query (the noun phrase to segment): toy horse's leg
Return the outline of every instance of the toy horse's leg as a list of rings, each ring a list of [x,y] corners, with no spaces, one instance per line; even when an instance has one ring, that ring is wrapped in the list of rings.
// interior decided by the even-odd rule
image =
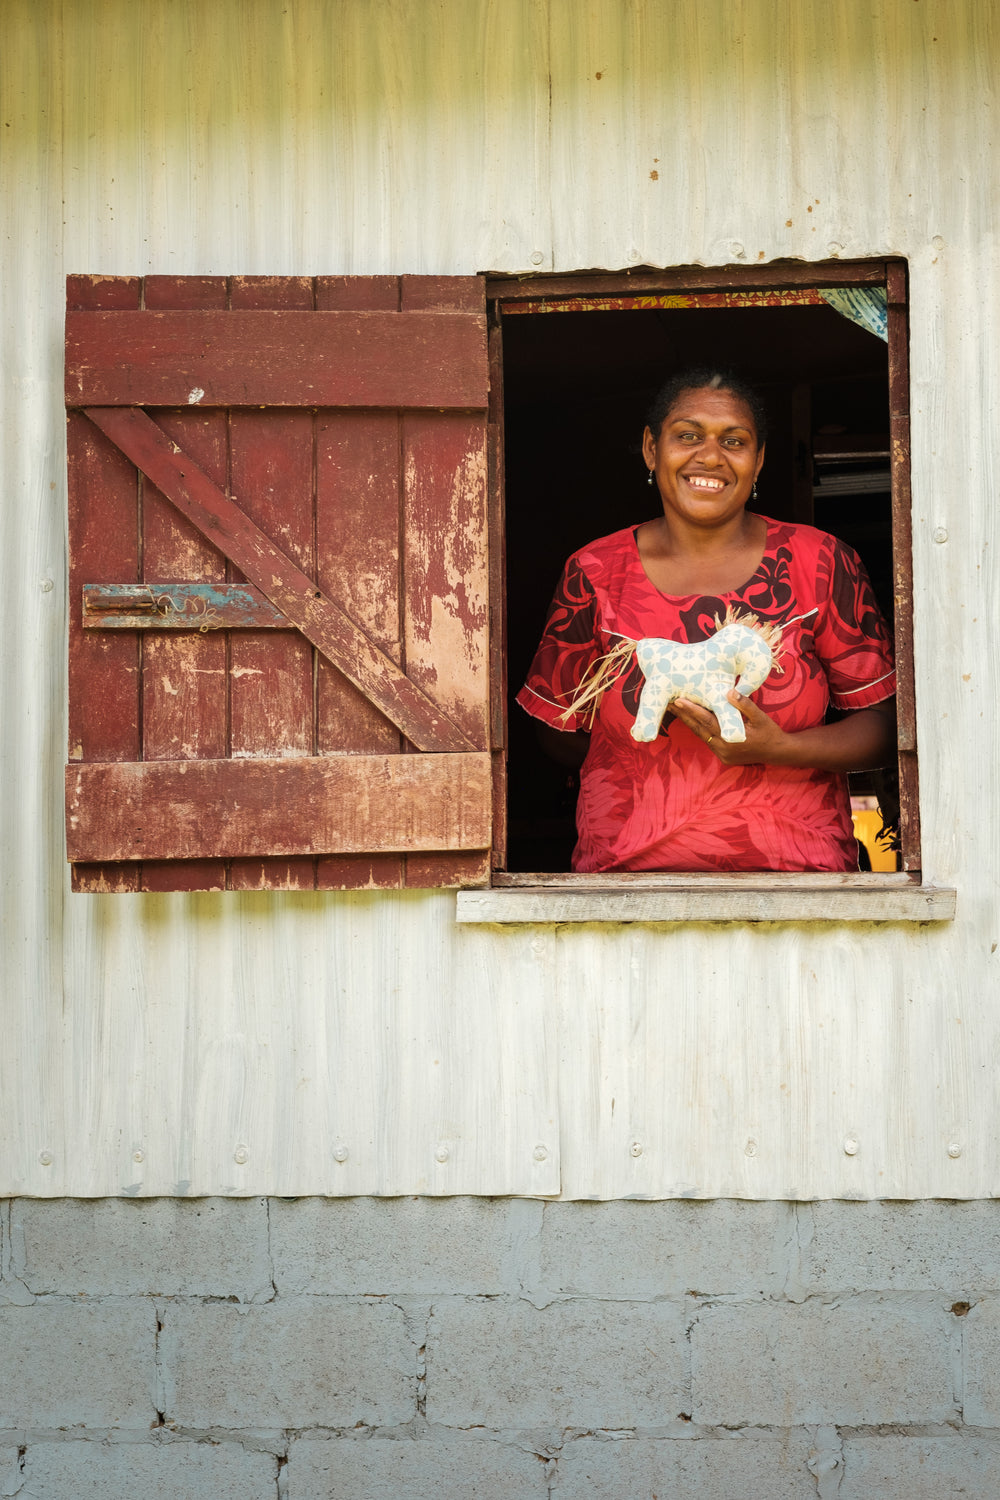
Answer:
[[[761,643],[754,643],[753,647],[736,657],[735,665],[740,674],[735,686],[737,692],[744,696],[748,696],[762,686],[772,669],[773,661],[771,650]],[[724,737],[728,740],[744,741],[746,737],[743,719],[733,705],[727,705],[739,718],[739,733],[731,735],[727,732]]]
[[[736,683],[736,691],[743,696],[748,696],[762,686],[770,671],[771,665],[769,660],[766,666],[754,663],[745,668]]]
[[[740,675],[735,689],[743,696],[748,696],[762,686],[773,668],[773,660],[771,652],[761,641],[754,641],[736,656],[734,664]]]
[[[645,679],[638,703],[636,718],[630,732],[634,741],[650,743],[656,740],[671,691],[671,675],[667,669],[673,643],[652,638],[639,640],[636,652],[636,659]]]
[[[727,683],[713,699],[711,707],[719,721],[720,737],[728,743],[744,742],[746,738],[744,721],[739,711],[728,699],[725,695],[728,689]]]
[[[641,742],[652,742],[656,740],[667,705],[670,688],[670,679],[666,674],[648,675],[640,695],[635,721],[630,732],[632,739]]]

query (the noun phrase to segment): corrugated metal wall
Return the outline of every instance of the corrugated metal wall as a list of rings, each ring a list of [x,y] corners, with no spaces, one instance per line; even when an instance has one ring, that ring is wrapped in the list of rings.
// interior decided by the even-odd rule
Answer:
[[[797,1196],[979,1196],[1000,1192],[998,1141],[997,551],[998,267],[995,152],[1000,21],[992,0],[662,0],[294,0],[286,5],[228,0],[4,0],[2,8],[2,504],[0,510],[2,645],[0,1194],[422,1192]],[[941,926],[456,929],[449,895],[71,897],[63,857],[65,480],[61,392],[63,276],[71,272],[473,272],[879,255],[906,255],[911,264],[916,647],[925,878],[958,887],[958,920]]]

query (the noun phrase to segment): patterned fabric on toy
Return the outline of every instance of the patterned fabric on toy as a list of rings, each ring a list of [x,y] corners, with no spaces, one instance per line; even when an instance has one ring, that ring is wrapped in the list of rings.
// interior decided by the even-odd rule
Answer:
[[[741,614],[730,608],[722,622],[716,617],[716,632],[705,640],[689,643],[651,637],[635,641],[625,638],[593,666],[562,717],[589,707],[595,712],[604,690],[629,667],[633,653],[645,679],[630,737],[646,744],[656,740],[664,714],[671,701],[682,697],[713,711],[719,722],[721,739],[731,743],[746,741],[743,717],[726,696],[734,688],[747,697],[762,685],[772,670],[782,671],[777,661],[781,629],[760,621],[754,614]]]

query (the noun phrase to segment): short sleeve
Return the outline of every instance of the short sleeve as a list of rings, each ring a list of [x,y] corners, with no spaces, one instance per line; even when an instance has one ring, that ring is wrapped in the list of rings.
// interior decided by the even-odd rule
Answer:
[[[831,536],[827,538],[818,558],[817,595],[822,601],[814,639],[827,676],[833,706],[848,711],[874,706],[893,697],[897,691],[891,634],[878,605],[869,578],[858,555],[842,541]]]
[[[590,711],[563,715],[589,668],[601,653],[598,644],[598,609],[595,591],[575,554],[567,563],[549,609],[544,631],[526,680],[516,700],[528,713],[554,728],[568,732],[590,727]]]

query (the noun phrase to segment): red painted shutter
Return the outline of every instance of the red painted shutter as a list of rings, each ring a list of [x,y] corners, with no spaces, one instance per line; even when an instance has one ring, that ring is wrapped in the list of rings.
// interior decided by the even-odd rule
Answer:
[[[488,877],[491,807],[486,495],[487,355],[482,278],[71,277],[68,286],[66,374],[70,489],[70,748],[67,772],[67,845],[78,890],[318,889],[482,884]]]

